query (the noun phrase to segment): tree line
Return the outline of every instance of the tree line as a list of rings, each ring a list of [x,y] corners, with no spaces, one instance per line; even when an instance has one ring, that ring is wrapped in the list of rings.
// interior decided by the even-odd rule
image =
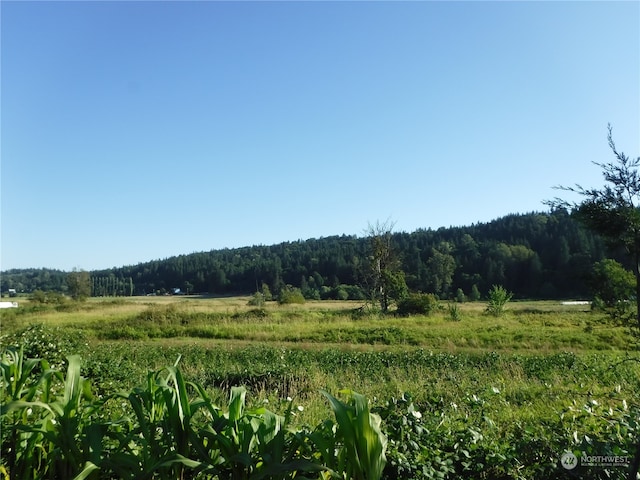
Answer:
[[[521,298],[558,298],[585,297],[590,294],[589,280],[594,263],[609,257],[625,262],[624,256],[609,248],[598,235],[586,229],[565,208],[550,211],[508,215],[490,222],[466,226],[391,233],[389,238],[409,291],[433,293],[441,298],[474,298],[484,294],[494,285],[501,285]],[[298,287],[306,298],[363,299],[367,293],[367,271],[372,253],[370,238],[342,235],[322,238],[188,254],[129,266],[90,272],[93,296],[136,295],[174,293],[177,288],[182,293],[243,294],[261,291],[264,285],[275,294],[287,286]],[[2,292],[14,287],[18,292],[49,291],[67,292],[67,272],[45,269],[27,269],[4,271],[1,280]]]

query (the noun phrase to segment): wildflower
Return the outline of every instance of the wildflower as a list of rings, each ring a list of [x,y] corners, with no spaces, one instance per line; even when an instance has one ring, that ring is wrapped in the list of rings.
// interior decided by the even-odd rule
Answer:
[[[415,411],[411,411],[411,414],[417,419],[421,419],[422,417],[422,416],[421,412],[417,411],[413,410]]]
[[[297,407],[298,411],[302,412],[304,409],[305,408],[301,405],[298,405]]]
[[[493,393],[498,394],[500,393],[500,390],[498,388],[494,387],[492,387],[492,389]]]
[[[289,396],[287,396],[286,400],[289,402],[293,401],[291,400],[293,399]]]

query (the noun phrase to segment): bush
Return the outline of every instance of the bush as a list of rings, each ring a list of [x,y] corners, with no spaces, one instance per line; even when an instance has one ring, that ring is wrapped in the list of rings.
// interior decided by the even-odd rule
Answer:
[[[481,294],[476,284],[472,285],[471,292],[469,296],[469,300],[473,301],[477,301],[481,299]]]
[[[503,287],[495,284],[489,292],[489,301],[485,311],[488,314],[495,317],[501,317],[504,313],[506,304],[511,300],[513,294],[509,292]]]
[[[263,293],[259,292],[255,292],[248,302],[247,304],[250,306],[255,306],[260,307],[264,306],[265,302],[265,296]]]
[[[606,259],[594,264],[590,282],[591,289],[594,297],[603,302],[606,307],[615,307],[621,302],[627,301],[634,298],[635,292],[635,277],[633,273],[627,270],[619,263],[611,259]]]
[[[397,314],[406,316],[411,315],[430,315],[438,306],[438,298],[433,294],[412,293],[397,303]]]
[[[460,321],[461,319],[461,311],[457,304],[455,303],[449,303],[448,305],[448,309],[449,319],[453,321]]]
[[[347,300],[349,296],[347,291],[342,287],[339,287],[336,291],[336,296],[337,300]]]
[[[307,288],[302,290],[303,295],[305,299],[310,300],[321,300],[320,293],[317,288]]]
[[[35,303],[46,304],[51,304],[60,305],[65,304],[67,300],[65,296],[61,292],[51,291],[45,292],[41,290],[34,290],[28,298]]]
[[[288,285],[282,289],[279,296],[278,301],[279,304],[305,304],[305,299],[300,289]]]
[[[25,357],[33,358],[45,359],[53,366],[61,366],[65,361],[66,355],[78,352],[81,348],[81,344],[85,342],[85,336],[80,332],[76,332],[72,335],[69,335],[59,328],[53,328],[40,324],[31,324],[13,333],[0,337],[0,344],[5,348],[12,348],[18,350],[22,347]]]

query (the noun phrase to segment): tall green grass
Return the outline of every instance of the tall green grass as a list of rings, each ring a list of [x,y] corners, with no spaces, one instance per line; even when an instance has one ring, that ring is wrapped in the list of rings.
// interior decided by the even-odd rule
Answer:
[[[338,309],[335,302],[324,308],[322,302],[304,307],[280,306],[272,303],[260,309],[228,303],[226,308],[212,304],[208,309],[205,301],[164,301],[160,302],[90,302],[76,311],[58,312],[55,306],[28,305],[17,313],[2,313],[3,333],[15,332],[27,324],[36,323],[65,330],[70,337],[79,332],[91,342],[115,340],[147,340],[189,338],[243,342],[382,345],[418,347],[451,350],[461,349],[558,351],[631,350],[638,348],[637,340],[624,326],[613,324],[603,314],[547,302],[513,302],[506,313],[499,318],[483,314],[482,303],[456,304],[454,314],[443,307],[430,316],[393,317],[364,314],[349,308]]]

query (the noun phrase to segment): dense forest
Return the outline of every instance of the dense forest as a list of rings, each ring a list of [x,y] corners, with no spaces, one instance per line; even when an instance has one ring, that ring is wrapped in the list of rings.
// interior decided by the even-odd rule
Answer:
[[[575,298],[589,296],[588,279],[593,263],[607,257],[616,258],[615,252],[609,252],[601,238],[586,230],[564,210],[546,213],[512,214],[490,222],[466,226],[393,233],[393,246],[399,256],[409,290],[436,294],[441,298],[465,296],[475,298],[487,292],[493,285],[501,285],[521,298]],[[307,298],[363,298],[366,268],[369,252],[369,238],[344,235],[282,243],[269,246],[252,246],[183,255],[129,266],[91,272],[93,295],[101,296],[175,293],[179,289],[181,293],[246,294],[261,290],[265,284],[274,294],[287,284],[299,288]],[[15,288],[19,293],[40,290],[65,292],[67,272],[45,269],[15,270],[3,272],[1,280],[2,293]]]

